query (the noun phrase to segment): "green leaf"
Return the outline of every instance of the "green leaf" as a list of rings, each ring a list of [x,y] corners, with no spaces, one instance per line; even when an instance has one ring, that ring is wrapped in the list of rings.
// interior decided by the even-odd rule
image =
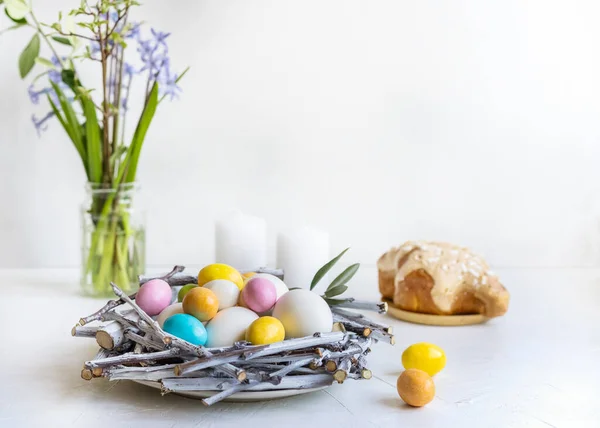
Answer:
[[[67,131],[83,161],[87,166],[87,151],[80,125],[75,111],[63,92],[58,85],[53,82],[50,82],[58,98],[62,110],[64,114],[66,122],[69,126],[69,131]],[[89,172],[89,167],[85,167],[88,174],[88,180],[92,181]]]
[[[348,299],[335,299],[323,297],[326,302],[329,306],[333,306],[338,305],[344,303],[348,301]]]
[[[135,181],[136,172],[140,154],[147,131],[153,119],[158,102],[158,84],[154,83],[147,102],[142,113],[134,134],[132,141],[129,147],[128,153],[125,162],[121,165],[126,168],[126,173],[124,176],[124,183],[129,183]],[[116,183],[120,183],[119,179]]]
[[[62,115],[58,108],[53,101],[49,94],[47,95],[48,101],[56,117],[59,121],[73,143],[82,161],[85,170],[87,175],[87,168],[85,151],[79,142],[74,134],[73,130]]]
[[[121,145],[116,148],[116,149],[110,156],[110,164],[114,166],[116,162],[121,159],[121,157],[127,153],[127,147]],[[113,167],[113,170],[117,169]]]
[[[327,289],[325,294],[328,294],[330,291],[348,283],[356,273],[360,266],[359,262],[348,267],[333,280]]]
[[[41,57],[37,57],[35,60],[35,62],[41,65],[54,69],[56,68],[53,63],[49,60]]]
[[[52,36],[52,39],[57,42],[64,45],[72,46],[72,44],[70,40],[68,38],[59,36]]]
[[[102,147],[100,127],[98,123],[95,106],[92,100],[89,96],[83,96],[81,99],[86,121],[85,130],[86,128],[87,152],[87,162],[89,169],[90,182],[99,183],[102,179]]]
[[[175,84],[179,83],[180,80],[189,72],[190,68],[189,65],[177,78],[175,81]],[[159,103],[159,104],[163,102],[167,95],[165,94],[160,98]]]
[[[179,82],[189,71],[191,67],[188,66],[177,78],[175,81],[175,83],[179,83]]]
[[[35,64],[35,59],[39,56],[40,48],[40,38],[38,34],[35,34],[34,36],[26,47],[21,54],[19,58],[19,70],[21,78],[25,78],[33,68]]]
[[[70,88],[75,92],[76,92],[76,88],[77,84],[75,76],[75,72],[71,69],[63,69],[61,72],[61,77],[63,82]]]
[[[27,24],[27,20],[25,18],[17,19],[16,19],[9,15],[8,10],[9,9],[5,9],[5,13],[8,18],[14,22],[14,23],[22,26]]]
[[[313,279],[311,283],[310,289],[312,290],[318,283],[330,270],[341,258],[350,248],[346,248],[345,250],[318,270]]]
[[[0,35],[13,30],[23,27],[25,25],[19,24],[15,24],[15,25],[8,27],[2,30],[0,30]]]
[[[7,14],[13,21],[17,21],[22,19],[31,11],[29,6],[26,0],[5,0],[5,5]]]
[[[339,286],[332,288],[329,289],[324,293],[325,297],[329,298],[337,296],[343,294],[348,288],[348,286],[344,285],[339,285]]]

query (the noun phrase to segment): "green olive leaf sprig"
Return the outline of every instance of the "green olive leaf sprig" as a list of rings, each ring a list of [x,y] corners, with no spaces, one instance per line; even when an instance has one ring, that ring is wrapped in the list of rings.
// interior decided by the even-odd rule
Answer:
[[[332,299],[335,297],[343,294],[348,288],[347,284],[354,276],[360,267],[360,263],[355,263],[347,268],[341,273],[331,282],[322,296],[326,300],[328,304],[333,305],[341,303],[346,300],[340,299]],[[310,289],[313,290],[314,288],[319,282],[333,267],[349,249],[348,247],[318,270],[311,283]]]

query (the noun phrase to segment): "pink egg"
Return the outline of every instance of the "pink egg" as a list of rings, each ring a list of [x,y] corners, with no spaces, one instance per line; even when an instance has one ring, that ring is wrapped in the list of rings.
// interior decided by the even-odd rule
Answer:
[[[245,306],[255,312],[260,313],[267,311],[273,307],[277,299],[277,294],[275,285],[269,280],[265,278],[252,278],[247,282],[242,291],[242,298]]]
[[[145,311],[148,315],[152,316],[160,314],[166,307],[170,305],[172,297],[172,293],[171,288],[168,283],[160,279],[154,279],[147,282],[141,286],[136,296],[135,301],[141,309]]]

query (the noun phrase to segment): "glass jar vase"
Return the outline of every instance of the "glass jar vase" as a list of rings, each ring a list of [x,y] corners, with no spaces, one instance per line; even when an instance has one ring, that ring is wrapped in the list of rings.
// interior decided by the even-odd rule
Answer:
[[[82,206],[82,251],[81,286],[84,294],[97,297],[114,296],[110,283],[113,282],[128,294],[139,287],[138,276],[145,271],[145,214],[137,205],[139,186],[135,183],[124,184],[114,188],[98,183],[88,183],[86,187],[86,198]]]

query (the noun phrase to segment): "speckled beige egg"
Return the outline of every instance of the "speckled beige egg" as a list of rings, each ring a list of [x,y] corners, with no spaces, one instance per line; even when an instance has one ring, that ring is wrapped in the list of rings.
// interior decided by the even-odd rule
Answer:
[[[416,407],[422,407],[432,401],[435,395],[435,385],[432,378],[424,371],[417,369],[406,369],[399,377],[397,381],[397,389],[401,399],[411,406]]]

